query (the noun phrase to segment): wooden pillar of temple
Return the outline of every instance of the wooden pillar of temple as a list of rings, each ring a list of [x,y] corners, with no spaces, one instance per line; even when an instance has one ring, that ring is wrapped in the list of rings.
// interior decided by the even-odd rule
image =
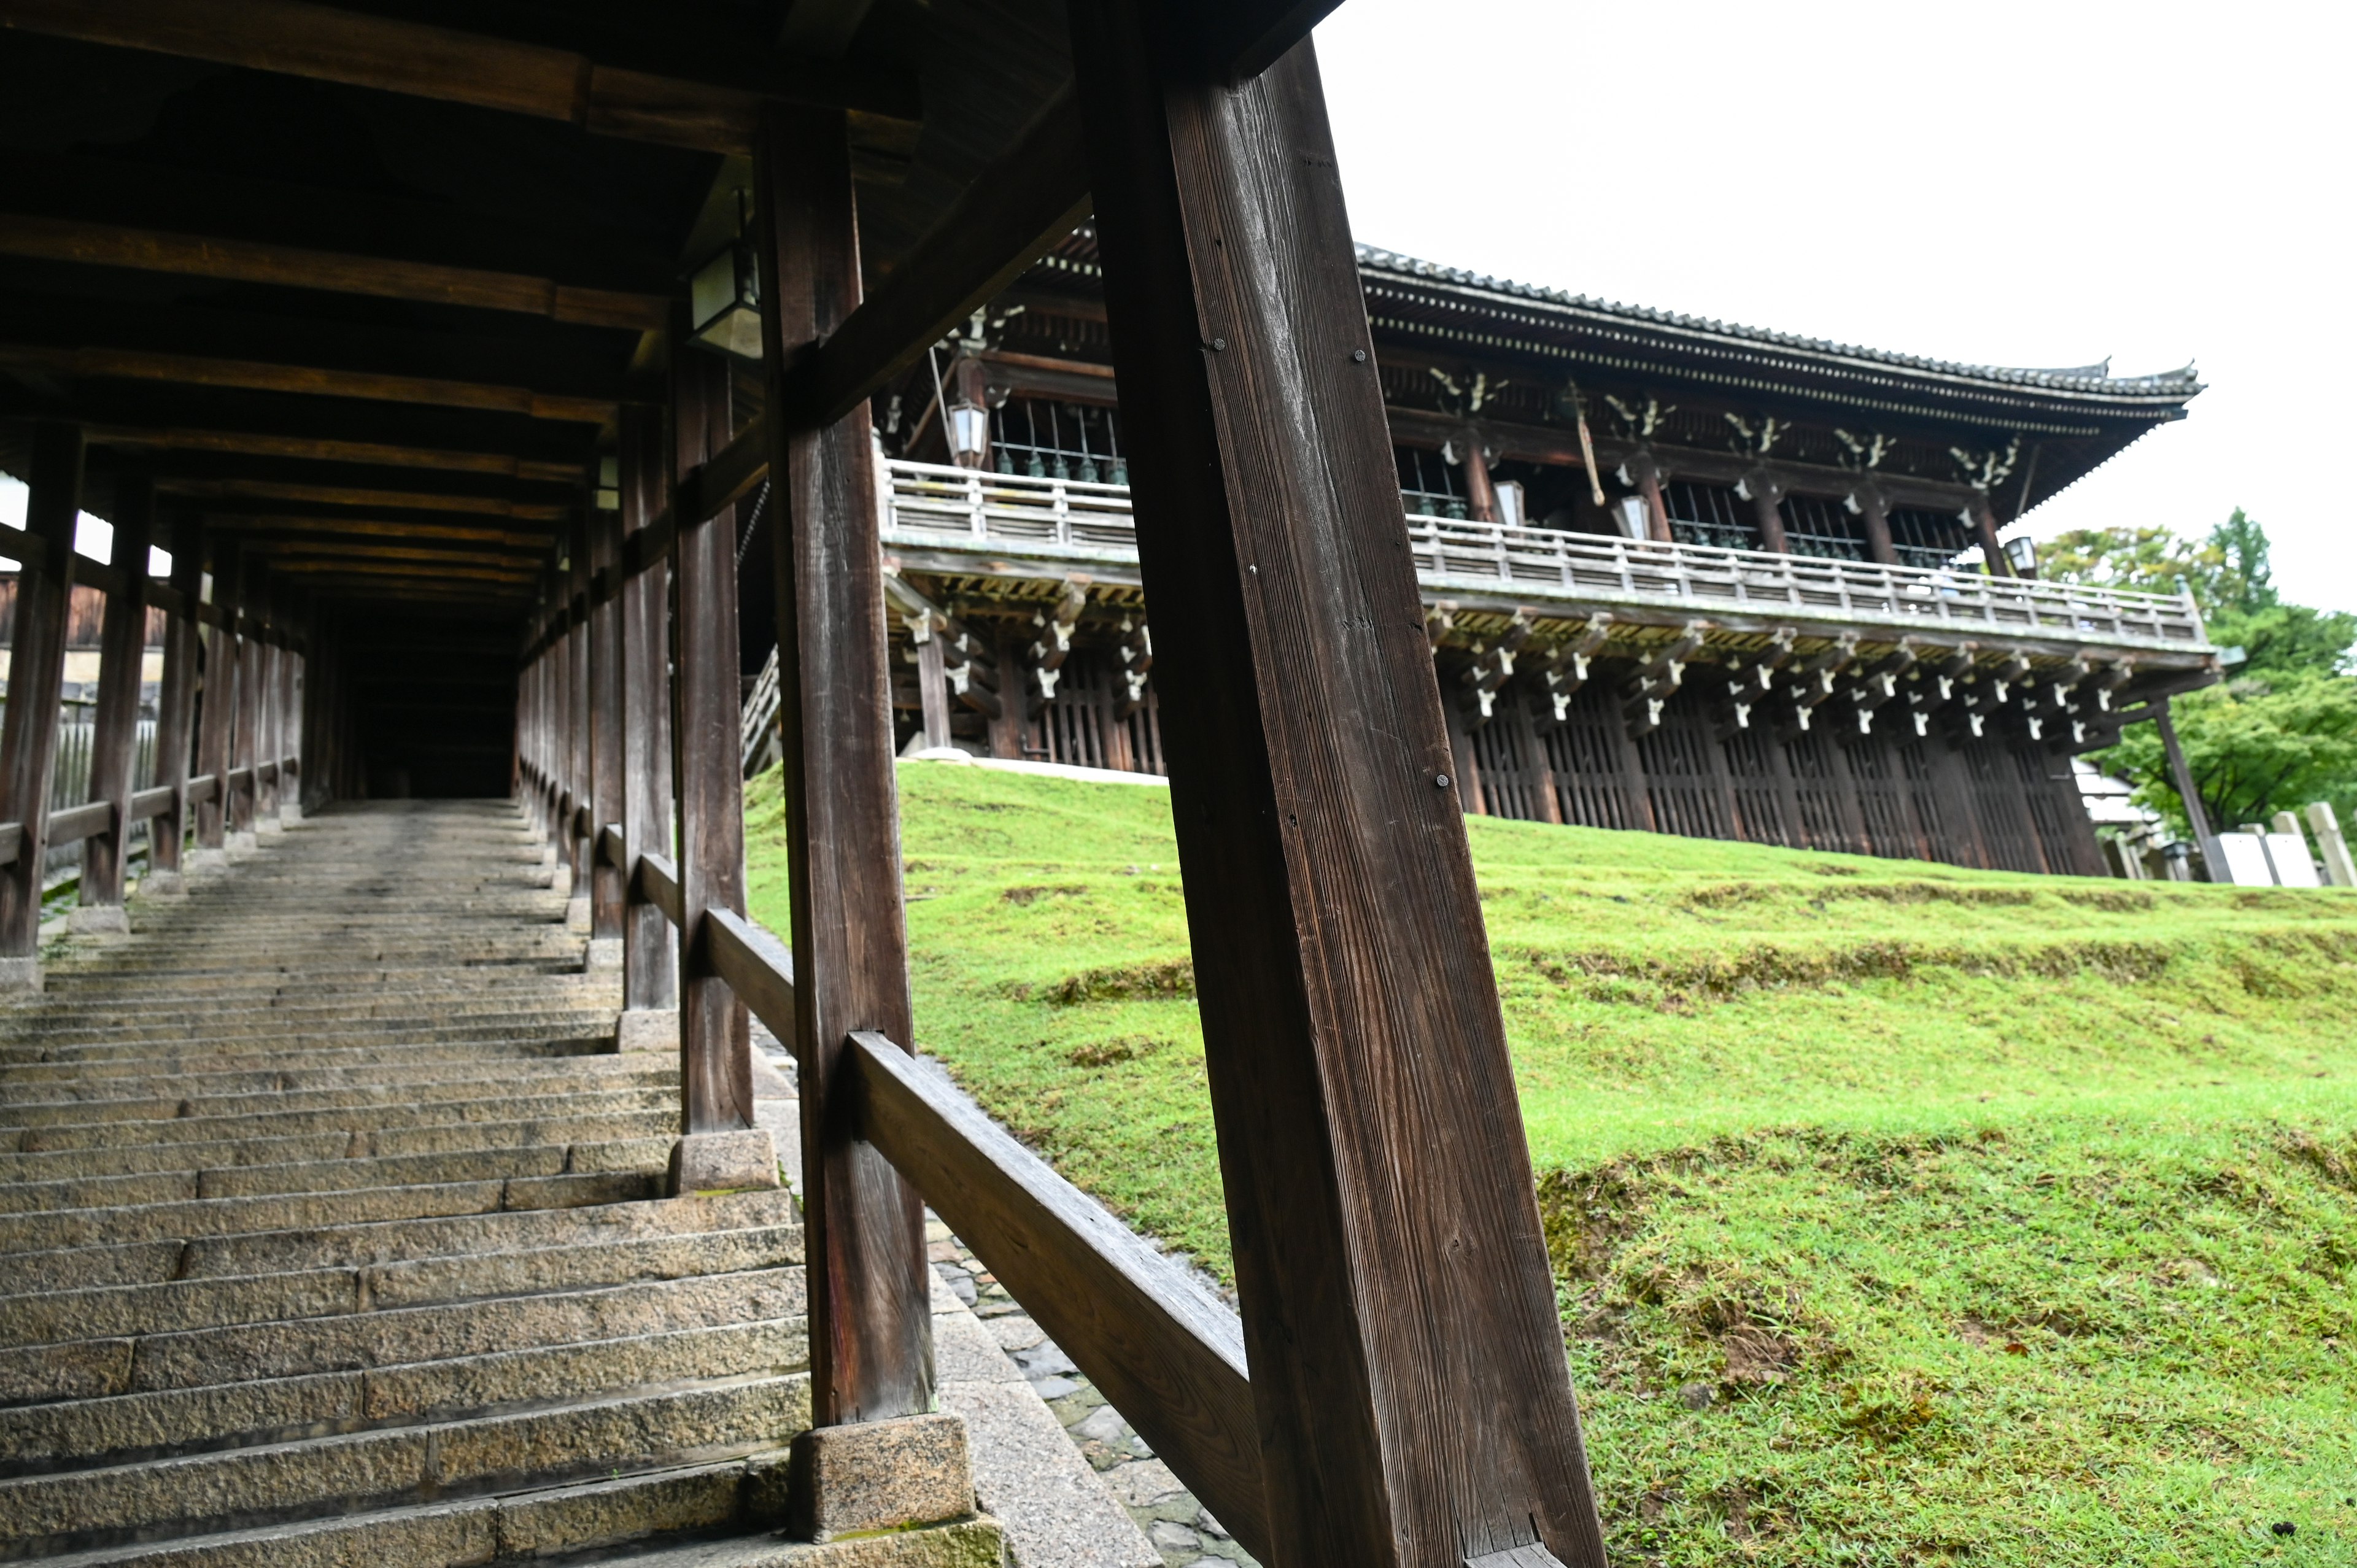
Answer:
[[[0,871],[0,988],[38,989],[41,983],[38,948],[49,786],[58,733],[76,522],[80,512],[84,470],[84,434],[73,424],[42,422],[32,429],[25,532],[38,545],[38,558],[20,562],[5,720],[0,718],[0,823],[15,823],[14,858]]]
[[[1861,519],[1870,559],[1878,564],[1897,564],[1898,557],[1889,527],[1888,500],[1878,485],[1867,483],[1853,488],[1847,501]]]
[[[592,969],[610,969],[621,965],[625,899],[625,870],[598,851],[598,836],[608,825],[619,826],[624,817],[623,663],[620,601],[615,591],[620,568],[621,520],[618,510],[590,510],[587,519],[588,600],[587,644],[588,760],[587,791],[589,798],[590,937],[587,961]]]
[[[1783,487],[1766,469],[1756,469],[1743,477],[1739,488],[1754,508],[1755,521],[1764,551],[1781,553],[1790,553],[1790,546],[1781,506],[1785,492]]]
[[[856,1130],[856,1074],[846,1059],[852,1030],[871,1030],[914,1050],[899,844],[894,736],[870,413],[865,402],[818,429],[774,428],[771,456],[781,738],[788,827],[809,1272],[813,1420],[819,1426],[925,1413],[933,1391],[928,1275],[918,1194]],[[861,302],[861,277],[847,117],[840,111],[774,106],[765,114],[759,143],[767,362],[772,369],[770,407],[782,403],[780,370],[804,346],[827,338]],[[1001,701],[1023,701],[1012,664],[1002,664]]]
[[[672,1179],[677,1193],[778,1185],[774,1141],[755,1122],[748,1017],[745,1004],[715,970],[707,910],[743,915],[745,904],[736,507],[706,519],[677,517],[674,711],[679,889],[683,918],[679,934],[679,1045],[682,1068],[683,1137],[674,1154]],[[683,473],[722,450],[733,435],[729,365],[711,351],[682,348],[673,356],[674,460]],[[764,317],[780,307],[770,300]]]
[[[88,800],[109,803],[112,820],[108,827],[83,841],[83,865],[77,908],[70,917],[70,928],[84,932],[127,932],[130,927],[123,906],[132,821],[131,805],[145,639],[148,554],[154,530],[156,494],[153,476],[135,467],[117,480],[111,556],[123,585],[107,596],[102,626],[99,688],[94,712]]]
[[[1989,574],[1994,576],[2011,576],[2015,575],[1998,540],[1997,526],[1986,491],[1975,489],[1965,508],[1965,516],[1981,548]]]
[[[2214,882],[2230,881],[2220,847],[2175,727],[2168,696],[2156,698],[2152,707],[2156,729],[2162,742],[2173,785],[2178,791],[2197,846],[2202,854],[2204,879]]]
[[[1497,520],[1497,499],[1481,435],[1478,430],[1469,426],[1458,434],[1454,443],[1459,454],[1466,484],[1467,509],[1469,521],[1494,523]]]
[[[277,810],[279,792],[275,766],[278,751],[280,674],[283,660],[283,634],[279,628],[283,600],[283,586],[264,576],[258,582],[253,615],[256,623],[251,644],[255,690],[253,751],[254,825],[257,832],[275,832],[281,826]]]
[[[641,854],[673,857],[673,791],[670,671],[669,564],[658,562],[624,582],[620,599],[622,783],[625,865],[635,865]],[[678,964],[674,936],[666,915],[634,881],[627,886],[622,932],[624,947],[624,1012],[617,1026],[620,1048],[677,1049]],[[643,405],[625,405],[620,415],[619,461],[625,539],[644,530],[662,510],[668,489],[661,412]]]
[[[592,571],[587,521],[577,512],[568,526],[566,591],[570,609],[562,677],[567,689],[566,727],[561,741],[566,791],[559,843],[570,873],[566,929],[584,935],[591,933],[595,824],[587,822],[593,809],[592,739],[595,724],[589,607]]]
[[[209,779],[207,792],[195,810],[199,862],[217,863],[225,851],[231,814],[229,807],[236,686],[236,620],[238,598],[239,551],[233,538],[210,534],[212,618],[203,627],[203,672],[199,716],[198,772]]]
[[[279,767],[277,807],[282,825],[302,816],[301,794],[303,736],[300,716],[307,660],[302,639],[295,630],[305,619],[290,590],[280,597],[280,618],[282,643],[278,668],[276,759]]]
[[[178,606],[167,613],[156,727],[154,783],[174,790],[173,806],[150,822],[149,872],[143,886],[146,897],[181,893],[188,807],[187,797],[199,670],[200,623],[194,613],[200,598],[203,572],[203,530],[194,510],[183,506],[172,510],[169,533],[171,560],[169,584],[178,596]]]
[[[265,608],[262,590],[264,564],[257,557],[240,555],[236,603],[231,607],[231,657],[235,673],[231,703],[230,766],[238,781],[227,793],[227,846],[232,853],[253,849],[256,843],[256,778],[261,697],[261,662],[257,628]]]
[[[1603,1563],[1604,1556],[1458,791],[1440,783],[1451,762],[1316,57],[1305,41],[1241,87],[1205,77],[1181,12],[1151,0],[1074,0],[1070,12],[1146,596],[1157,607],[1156,675],[1258,1433],[1270,1562],[1286,1568]]]
[[[1640,447],[1630,456],[1622,465],[1622,472],[1638,489],[1645,502],[1650,540],[1666,544],[1674,540],[1662,486],[1662,476],[1658,463],[1649,448]]]

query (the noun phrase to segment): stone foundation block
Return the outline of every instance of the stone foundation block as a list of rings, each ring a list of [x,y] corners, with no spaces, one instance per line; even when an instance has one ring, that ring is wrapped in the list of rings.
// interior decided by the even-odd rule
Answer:
[[[585,890],[577,893],[569,893],[565,922],[567,932],[587,935],[592,929],[593,924],[589,897]]]
[[[624,962],[624,943],[622,938],[593,938],[587,945],[584,965],[585,972],[608,972],[619,970]]]
[[[257,852],[259,846],[257,834],[253,831],[226,833],[224,853],[231,858],[239,858]]]
[[[38,958],[34,956],[0,957],[0,991],[41,991],[43,987],[42,971]]]
[[[679,1047],[679,1015],[676,1008],[667,1009],[627,1009],[619,1015],[616,1032],[617,1053],[643,1052],[676,1053]]]
[[[125,909],[121,905],[86,905],[74,908],[68,914],[67,928],[70,932],[81,935],[128,936],[131,929]]]
[[[138,883],[138,893],[144,897],[161,897],[165,898],[184,897],[187,893],[186,879],[181,872],[173,870],[150,870]]]
[[[964,1420],[953,1414],[933,1414],[808,1430],[794,1440],[781,1498],[775,1494],[776,1470],[756,1471],[749,1478],[753,1510],[783,1517],[789,1534],[821,1543],[852,1535],[899,1530],[965,1518],[976,1510]]]
[[[768,1129],[755,1128],[725,1132],[692,1133],[683,1137],[673,1148],[670,1168],[670,1191],[675,1196],[705,1195],[755,1189],[773,1189],[780,1186],[775,1143]]]

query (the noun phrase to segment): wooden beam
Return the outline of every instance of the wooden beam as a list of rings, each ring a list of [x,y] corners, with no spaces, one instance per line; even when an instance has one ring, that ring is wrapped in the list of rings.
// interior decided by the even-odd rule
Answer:
[[[339,544],[264,538],[248,542],[251,553],[277,562],[422,563],[434,565],[478,565],[507,568],[524,577],[537,573],[538,558],[502,553],[407,548],[370,544]]]
[[[153,768],[157,787],[171,791],[172,806],[159,816],[150,832],[151,880],[159,873],[177,878],[183,871],[186,811],[184,796],[188,777],[198,672],[199,624],[191,613],[199,603],[203,568],[202,524],[189,508],[173,509],[169,533],[172,563],[167,614],[164,670],[158,695]],[[156,602],[166,600],[151,583],[149,597]]]
[[[853,1059],[862,1086],[860,1132],[926,1195],[932,1207],[980,1257],[1248,1552],[1271,1561],[1255,1423],[1241,1323],[1182,1269],[1058,1175],[946,1083],[917,1068],[901,1047],[877,1035],[855,1035]]]
[[[623,682],[623,826],[626,866],[670,843],[674,816],[667,569],[655,561],[635,571],[627,560],[621,594]],[[676,876],[671,911],[634,879],[624,919],[624,1006],[642,1013],[677,1007]],[[625,552],[646,540],[667,488],[660,411],[636,406],[623,410],[619,424],[618,460]]]
[[[431,378],[343,371],[190,355],[98,348],[62,348],[31,345],[0,345],[0,367],[36,371],[70,378],[129,380],[441,406],[513,414],[553,422],[602,424],[615,416],[619,404],[609,400],[538,393],[523,388]]]
[[[833,423],[906,368],[951,328],[1002,290],[1087,217],[1090,200],[1078,104],[1069,85],[1056,95],[1006,156],[982,172],[927,236],[875,292],[826,337],[799,350],[777,394],[787,423],[804,430]]]
[[[748,89],[678,80],[598,63],[573,51],[289,0],[239,0],[232,5],[199,0],[0,0],[0,27],[458,103],[572,124],[594,134],[718,153],[748,152],[760,94]],[[916,118],[913,87],[814,60],[802,67],[780,59],[761,90],[778,96],[858,108],[899,119]]]
[[[539,556],[548,555],[558,542],[553,534],[430,522],[410,522],[390,520],[282,514],[253,515],[207,511],[206,520],[216,531],[260,538],[282,536],[356,541],[368,538],[389,538],[419,544],[444,540],[455,544],[496,545]]]
[[[164,493],[210,499],[245,497],[259,499],[388,510],[469,513],[536,521],[561,521],[576,512],[576,507],[516,501],[499,497],[356,488],[249,478],[162,478],[156,484]]]
[[[404,563],[374,564],[363,559],[280,559],[273,561],[275,570],[298,575],[328,575],[350,579],[375,577],[399,577],[427,581],[470,581],[514,584],[520,588],[533,581],[536,574],[525,569],[468,564],[430,567]]]
[[[770,421],[779,683],[793,933],[813,1423],[820,1426],[920,1414],[933,1408],[929,1283],[919,1195],[856,1131],[856,1074],[845,1060],[851,1032],[869,1028],[905,1045],[913,1038],[896,796],[894,740],[872,430],[864,400],[821,426]],[[755,169],[766,365],[784,368],[803,346],[827,340],[860,309],[860,273],[848,135],[840,113],[778,107],[765,113]],[[785,401],[784,380],[773,371],[767,406]]]
[[[47,795],[56,747],[75,529],[82,497],[85,447],[76,426],[47,422],[31,431],[25,531],[44,544],[39,568],[27,564],[17,575],[8,700],[0,721],[0,820],[20,823],[19,854],[0,876],[0,986],[39,987],[38,947],[46,841]]]
[[[587,476],[584,465],[528,459],[507,454],[423,448],[379,443],[322,439],[264,433],[169,428],[146,429],[124,425],[93,425],[86,433],[90,445],[199,451],[378,467],[416,467],[509,477],[534,482],[577,484]]]
[[[664,296],[565,285],[549,279],[481,270],[20,214],[0,215],[0,253],[46,261],[145,271],[519,313],[571,324],[634,330],[660,329],[667,323],[672,302]]]
[[[1236,87],[1265,71],[1297,43],[1308,38],[1315,26],[1340,5],[1340,0],[1205,0],[1189,14],[1188,27],[1201,64],[1211,79]]]
[[[118,480],[113,513],[112,563],[123,577],[123,590],[108,595],[102,625],[99,691],[93,713],[88,797],[111,806],[113,815],[100,833],[86,840],[78,902],[84,907],[120,907],[124,897],[124,874],[129,858],[128,828],[145,639],[149,552],[155,526],[156,493],[151,476],[135,471]]]
[[[1272,1563],[1414,1568],[1485,1560],[1605,1563],[1515,1087],[1314,50],[1304,42],[1239,90],[1226,89],[1162,46],[1178,11],[1165,0],[1075,0],[1070,8],[1145,587],[1156,615],[1156,674],[1213,1109],[1252,1377]]]

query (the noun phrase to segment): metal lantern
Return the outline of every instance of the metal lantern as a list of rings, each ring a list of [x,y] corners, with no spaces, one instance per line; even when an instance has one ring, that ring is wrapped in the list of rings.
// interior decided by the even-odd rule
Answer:
[[[694,271],[690,282],[691,332],[695,340],[746,359],[758,360],[761,357],[760,304],[758,266],[754,248],[739,241],[727,245]]]
[[[989,449],[989,417],[986,409],[966,403],[961,403],[947,409],[947,437],[952,462],[963,467],[978,467],[982,466]]]
[[[2004,543],[2003,552],[2015,575],[2024,578],[2036,579],[2038,573],[2038,563],[2035,543],[2029,537],[2018,537]]]

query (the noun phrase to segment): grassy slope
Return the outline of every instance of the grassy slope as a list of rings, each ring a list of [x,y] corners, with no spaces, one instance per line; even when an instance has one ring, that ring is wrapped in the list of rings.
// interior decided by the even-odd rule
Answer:
[[[1615,1558],[1674,1563],[2349,1563],[2357,1551],[2357,897],[2042,879],[1662,837],[1476,820],[1469,828]],[[920,1036],[998,1117],[1137,1224],[1224,1273],[1228,1262],[1167,793],[916,763],[900,771]],[[754,909],[782,929],[786,908],[774,781],[752,800]]]

